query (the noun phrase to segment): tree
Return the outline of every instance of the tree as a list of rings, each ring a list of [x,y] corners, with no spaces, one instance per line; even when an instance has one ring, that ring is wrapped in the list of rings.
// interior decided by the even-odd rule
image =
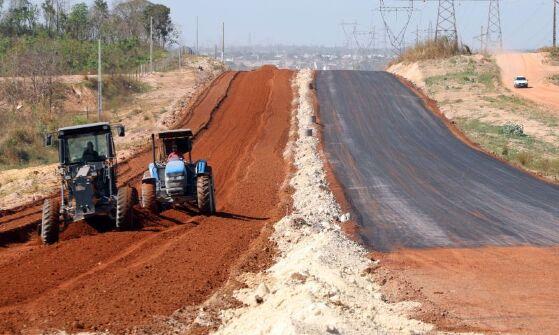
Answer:
[[[90,25],[89,24],[89,13],[88,6],[84,3],[79,3],[74,5],[69,13],[66,25],[66,30],[70,37],[76,39],[81,40],[85,40],[89,38]]]
[[[151,3],[146,0],[128,0],[126,1],[122,1],[115,6],[113,12],[115,29],[119,39],[138,38],[144,41],[148,40],[148,34],[146,34],[145,27],[146,23],[144,14],[145,10]]]
[[[102,37],[102,32],[103,28],[108,21],[110,16],[109,9],[107,1],[103,0],[95,0],[93,6],[91,7],[89,16],[93,31],[92,30],[93,39],[97,39]]]
[[[50,36],[52,36],[56,27],[56,9],[54,5],[53,0],[46,0],[42,3],[41,7],[43,11],[43,16],[45,24],[45,28],[49,35]]]
[[[7,35],[18,35],[31,34],[35,32],[37,21],[37,15],[38,11],[35,5],[34,5],[28,0],[12,0],[9,8],[2,21],[2,31]]]
[[[148,35],[151,27],[150,18],[153,18],[154,38],[160,43],[158,43],[161,47],[165,47],[169,42],[174,42],[172,36],[175,29],[170,16],[171,11],[169,7],[159,4],[151,4],[147,6],[144,12],[144,20],[146,23],[146,31]]]

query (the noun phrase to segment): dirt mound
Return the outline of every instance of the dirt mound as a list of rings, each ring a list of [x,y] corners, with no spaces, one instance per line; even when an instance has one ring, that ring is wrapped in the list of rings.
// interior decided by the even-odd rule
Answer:
[[[283,152],[288,136],[292,100],[291,83],[292,72],[266,68],[257,71],[236,74],[230,73],[219,78],[201,98],[192,111],[185,111],[185,121],[178,126],[192,128],[197,134],[193,157],[208,159],[215,173],[218,204],[218,215],[211,217],[199,216],[194,212],[183,209],[171,209],[152,219],[148,218],[142,230],[134,232],[109,232],[70,239],[51,247],[18,245],[0,250],[0,284],[3,288],[0,304],[0,333],[47,329],[82,330],[109,330],[118,333],[133,327],[147,327],[169,316],[179,308],[199,305],[229,279],[230,270],[248,252],[265,227],[283,215],[285,208],[282,186],[287,175],[288,165],[283,158]],[[120,167],[120,181],[136,185],[151,158],[150,152],[145,151]],[[88,228],[77,226],[77,233],[88,232]]]
[[[90,236],[98,234],[101,229],[102,232],[104,224],[105,226],[107,222],[89,223],[84,221],[80,221],[68,225],[68,227],[61,232],[60,236],[60,240],[63,241],[74,239],[86,236]]]

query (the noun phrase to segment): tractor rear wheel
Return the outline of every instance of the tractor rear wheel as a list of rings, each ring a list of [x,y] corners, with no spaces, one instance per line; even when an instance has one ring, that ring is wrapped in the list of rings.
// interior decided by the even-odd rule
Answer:
[[[48,245],[56,243],[59,239],[60,225],[60,203],[58,200],[50,199],[45,199],[43,206],[42,215],[42,219],[40,231],[40,235],[41,239],[44,244]]]
[[[215,214],[216,210],[215,201],[214,190],[213,179],[211,175],[201,175],[197,177],[197,201],[198,207],[201,213],[208,215]]]
[[[141,201],[142,207],[146,209],[152,213],[157,213],[158,211],[158,207],[156,199],[156,185],[153,183],[142,183],[141,189],[142,193],[142,197]]]
[[[135,225],[133,211],[133,207],[135,203],[135,198],[137,197],[136,190],[130,187],[126,186],[118,190],[117,198],[116,219],[116,227],[121,230],[129,230],[135,228]]]

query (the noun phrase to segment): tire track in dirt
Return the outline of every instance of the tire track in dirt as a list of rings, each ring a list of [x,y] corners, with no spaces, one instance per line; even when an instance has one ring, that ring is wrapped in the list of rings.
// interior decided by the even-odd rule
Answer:
[[[251,244],[259,237],[263,228],[280,217],[283,209],[283,193],[281,187],[287,175],[288,165],[283,158],[283,150],[288,138],[292,95],[290,83],[292,72],[266,67],[256,71],[236,74],[232,72],[210,89],[188,119],[188,126],[198,130],[194,151],[194,158],[207,158],[214,168],[218,193],[218,216],[205,217],[180,209],[168,210],[156,218],[146,217],[144,229],[137,232],[110,232],[68,240],[54,246],[44,247],[31,242],[0,249],[0,285],[4,288],[0,298],[0,332],[14,333],[47,329],[82,330],[108,330],[119,333],[136,326],[148,326],[158,317],[166,317],[179,308],[198,305],[228,279],[230,269],[251,248]],[[151,154],[147,150],[128,162],[127,172],[121,177],[130,182],[138,180],[151,158]]]

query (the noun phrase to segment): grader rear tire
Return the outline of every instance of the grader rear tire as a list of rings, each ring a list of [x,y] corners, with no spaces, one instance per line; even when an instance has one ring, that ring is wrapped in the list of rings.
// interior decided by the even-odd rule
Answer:
[[[214,191],[213,180],[212,176],[208,175],[202,175],[197,177],[197,201],[198,207],[201,213],[206,215],[210,215],[215,214],[216,211]]]
[[[133,207],[135,203],[135,199],[137,196],[135,189],[126,186],[119,189],[117,196],[116,221],[116,227],[120,230],[130,230],[136,227],[135,226],[133,211]]]
[[[142,196],[141,200],[142,208],[146,209],[150,212],[153,213],[157,213],[158,211],[158,207],[156,199],[156,185],[153,183],[143,183],[141,187]]]
[[[59,241],[60,223],[60,201],[51,199],[46,199],[43,204],[42,217],[40,232],[41,241],[46,245],[53,244]]]

